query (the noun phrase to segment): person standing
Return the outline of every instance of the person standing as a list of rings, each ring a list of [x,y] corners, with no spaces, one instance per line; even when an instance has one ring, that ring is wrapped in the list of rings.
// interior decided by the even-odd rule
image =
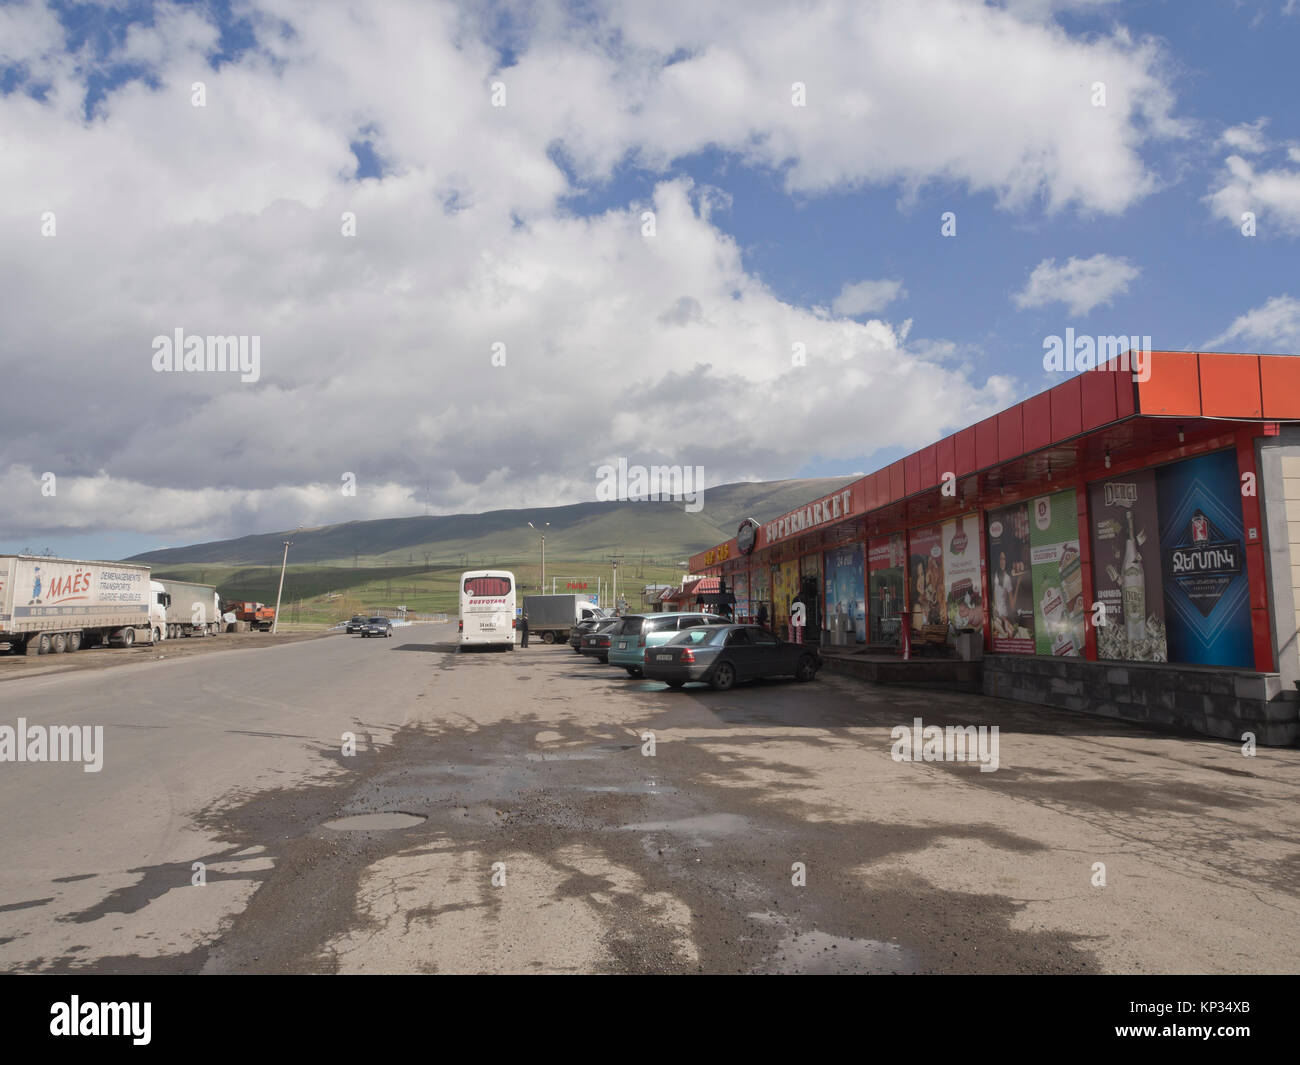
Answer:
[[[761,628],[766,629],[768,625],[768,611],[766,601],[760,601],[757,613],[757,623]]]
[[[526,610],[522,610],[519,621],[519,628],[521,636],[521,648],[527,648],[529,643],[529,619]]]

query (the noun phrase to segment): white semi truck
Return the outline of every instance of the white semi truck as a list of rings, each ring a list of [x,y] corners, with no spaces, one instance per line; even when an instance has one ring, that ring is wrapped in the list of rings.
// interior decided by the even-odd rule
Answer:
[[[223,627],[219,596],[214,586],[182,581],[156,578],[151,581],[154,603],[163,607],[165,614],[164,628],[156,635],[161,639],[173,639],[183,636],[217,635]]]
[[[149,642],[166,631],[166,613],[150,583],[150,566],[137,563],[85,561],[22,555],[0,555],[0,644],[7,643],[11,650],[31,655],[70,652],[89,645],[116,643],[129,647],[138,641]]]

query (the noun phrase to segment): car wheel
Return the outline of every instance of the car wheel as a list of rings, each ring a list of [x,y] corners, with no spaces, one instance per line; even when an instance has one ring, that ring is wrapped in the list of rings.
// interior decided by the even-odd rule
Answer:
[[[799,661],[794,675],[796,680],[802,682],[812,681],[815,677],[816,673],[816,666],[811,656],[804,655]]]
[[[676,690],[683,688],[685,682],[680,680],[671,680],[666,682],[669,688]]]
[[[608,664],[609,660],[607,655],[603,655],[599,656],[600,663]]]
[[[727,662],[720,662],[715,668],[710,683],[713,690],[724,691],[729,690],[734,685],[736,678],[734,666]]]
[[[629,675],[635,678],[639,678],[643,676],[643,670],[637,667],[627,666],[626,670]]]

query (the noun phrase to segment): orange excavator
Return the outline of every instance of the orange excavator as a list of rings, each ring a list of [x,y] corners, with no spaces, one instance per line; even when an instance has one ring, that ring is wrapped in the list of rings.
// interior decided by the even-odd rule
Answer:
[[[275,619],[275,609],[259,602],[245,601],[231,601],[224,604],[224,612],[233,613],[238,621],[248,622],[251,630],[270,631]]]

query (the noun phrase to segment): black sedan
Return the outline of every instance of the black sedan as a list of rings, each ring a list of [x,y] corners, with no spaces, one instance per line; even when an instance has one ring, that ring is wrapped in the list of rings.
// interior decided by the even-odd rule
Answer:
[[[616,618],[600,617],[583,620],[577,623],[573,628],[568,642],[576,653],[581,653],[581,642],[583,636],[618,623],[622,619]]]
[[[346,633],[350,634],[363,632],[369,619],[363,615],[353,615],[347,623],[346,628]]]
[[[393,637],[393,627],[391,622],[387,617],[369,617],[361,631],[361,635],[368,638],[372,636]]]
[[[647,649],[644,667],[644,679],[665,681],[670,688],[681,688],[686,682],[703,682],[720,691],[729,690],[736,682],[771,676],[792,676],[800,682],[812,681],[823,662],[814,648],[783,641],[757,625],[733,625],[687,629],[679,633],[662,646]]]
[[[603,663],[607,663],[612,638],[622,632],[625,619],[619,618],[607,619],[608,623],[602,625],[593,631],[583,634],[580,645],[577,649],[581,654],[593,656]]]

